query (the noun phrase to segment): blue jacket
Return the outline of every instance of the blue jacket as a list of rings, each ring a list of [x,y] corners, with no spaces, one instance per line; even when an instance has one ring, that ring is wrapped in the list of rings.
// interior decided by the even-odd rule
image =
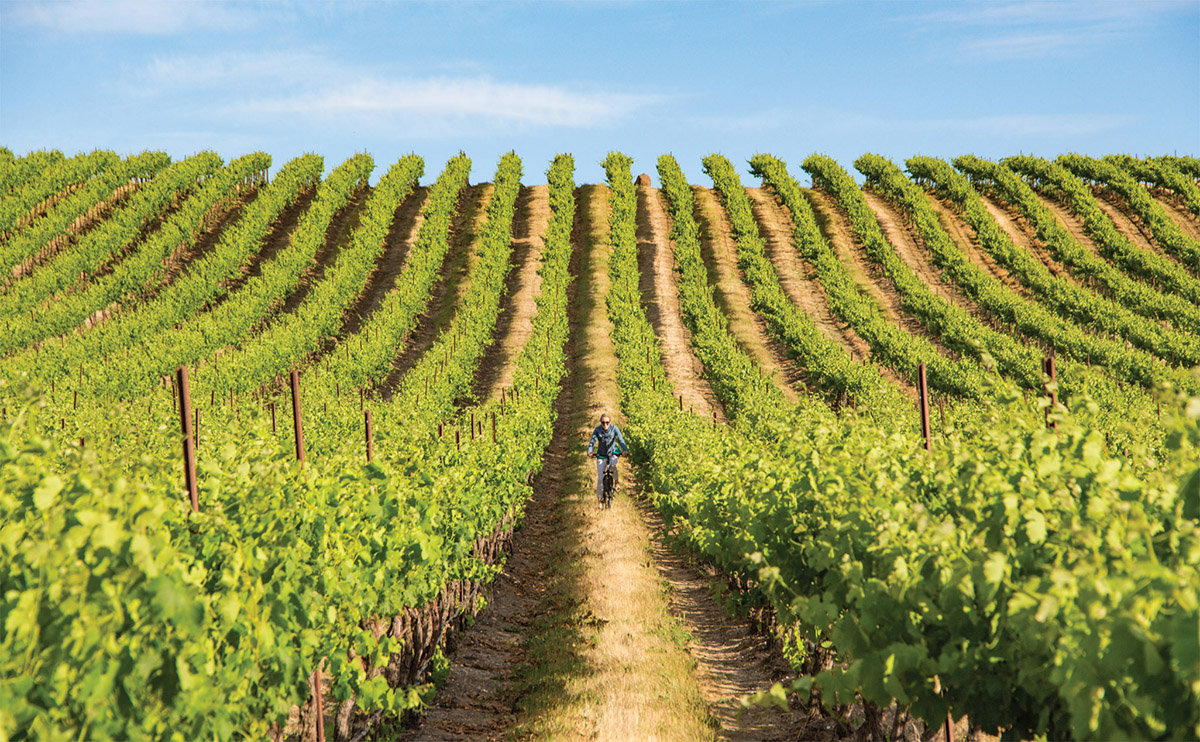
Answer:
[[[619,429],[614,422],[610,424],[606,432],[602,425],[598,425],[593,432],[586,451],[590,454],[595,452],[597,456],[610,456],[614,451],[614,441],[618,444],[621,453],[627,452],[628,447]]]

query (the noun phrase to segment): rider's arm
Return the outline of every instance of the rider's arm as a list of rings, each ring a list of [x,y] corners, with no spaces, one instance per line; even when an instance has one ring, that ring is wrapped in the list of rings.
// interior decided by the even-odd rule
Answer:
[[[628,452],[629,448],[624,439],[619,427],[615,427],[616,438],[621,450],[623,453]]]
[[[593,450],[597,442],[597,433],[595,429],[591,436],[587,449],[587,454],[590,456],[593,452]]]

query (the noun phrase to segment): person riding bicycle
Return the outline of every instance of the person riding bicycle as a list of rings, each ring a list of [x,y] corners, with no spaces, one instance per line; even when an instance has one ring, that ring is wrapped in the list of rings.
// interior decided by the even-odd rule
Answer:
[[[611,422],[610,416],[606,413],[601,415],[600,424],[593,430],[587,449],[588,456],[597,459],[597,478],[596,489],[598,500],[603,508],[603,479],[605,472],[611,470],[613,477],[615,491],[617,476],[617,459],[628,447],[619,428]]]

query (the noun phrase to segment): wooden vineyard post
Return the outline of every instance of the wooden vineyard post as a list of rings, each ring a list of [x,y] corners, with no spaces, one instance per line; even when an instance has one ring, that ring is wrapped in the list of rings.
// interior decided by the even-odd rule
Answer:
[[[73,390],[73,403],[72,407],[73,411],[77,410],[78,392],[77,390]]]
[[[360,395],[360,411],[363,411],[365,408],[365,391],[364,387],[359,389]]]
[[[1049,385],[1055,382],[1055,370],[1054,357],[1051,356],[1043,359],[1043,371],[1048,380],[1045,387],[1046,393],[1050,400],[1050,403],[1045,412],[1047,429],[1057,430],[1057,423],[1050,420],[1052,410],[1057,404],[1057,393],[1050,390]]]
[[[273,435],[277,432],[276,413],[276,405],[273,401],[269,403],[269,407],[271,415],[272,431]]]
[[[177,367],[177,381],[181,397],[180,414],[185,476],[185,484],[187,488],[193,512],[198,512],[198,489],[196,479],[196,470],[195,451],[191,426],[190,394],[188,387],[188,374],[185,366]]]
[[[444,430],[443,423],[439,421],[438,426],[438,435],[439,439],[444,438]]]
[[[683,396],[681,393],[678,398],[679,404],[679,410],[682,412],[684,408],[683,401]]]
[[[299,462],[303,465],[305,461],[303,435],[301,406],[299,392],[299,375],[297,370],[293,369],[290,373],[290,382],[292,401],[295,445],[296,455]]]
[[[455,436],[456,450],[461,452],[461,431],[456,428],[455,432]]]
[[[364,410],[365,426],[366,459],[368,463],[371,462],[373,454],[373,435],[371,410]]]
[[[918,391],[921,421],[921,431],[924,441],[924,445],[927,451],[931,451],[931,446],[927,380],[926,367],[924,363],[920,363],[918,367]]]
[[[325,742],[323,702],[323,696],[321,684],[321,671],[319,665],[314,671],[312,677],[313,678],[312,689],[315,707],[316,735],[317,742]]]
[[[470,417],[471,435],[471,441],[474,442],[476,437],[475,414],[472,410]]]
[[[492,442],[493,444],[497,442],[496,429],[496,412],[493,410],[491,414],[491,426]]]

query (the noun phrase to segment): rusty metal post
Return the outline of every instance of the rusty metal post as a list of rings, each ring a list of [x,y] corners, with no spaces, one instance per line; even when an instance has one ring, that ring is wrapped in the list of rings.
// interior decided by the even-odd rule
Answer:
[[[78,390],[73,390],[73,402],[72,409],[77,411],[78,394]]]
[[[366,454],[367,463],[371,462],[373,455],[373,432],[371,410],[364,410],[365,422]]]
[[[684,408],[683,401],[683,396],[684,395],[680,394],[678,399],[679,403],[679,410],[682,412]]]
[[[496,429],[496,412],[493,410],[491,414],[491,426],[492,442],[495,443],[497,442]]]
[[[269,407],[271,415],[272,431],[273,435],[277,432],[276,413],[276,405],[273,401],[269,403]]]
[[[305,461],[302,421],[302,417],[299,384],[299,374],[297,370],[293,369],[290,373],[290,383],[292,399],[295,445],[296,455],[298,460],[302,465]]]
[[[456,450],[461,452],[461,432],[458,428],[455,431],[455,436]]]
[[[176,373],[181,398],[180,415],[185,476],[185,483],[189,496],[193,513],[199,511],[196,472],[195,447],[191,425],[191,409],[190,394],[187,368],[183,366],[178,366]]]
[[[365,389],[360,387],[359,391],[360,393],[360,411],[363,411],[365,408]]]
[[[444,438],[444,427],[442,422],[438,422],[438,435],[439,439]]]
[[[950,712],[948,710],[946,719],[945,730],[946,742],[954,742],[953,723]]]
[[[476,437],[475,418],[475,414],[473,410],[470,415],[471,437],[471,441],[474,442]]]
[[[918,391],[921,421],[921,432],[924,440],[924,444],[927,451],[931,451],[931,443],[928,398],[928,392],[926,368],[925,363],[920,363],[918,367]]]

